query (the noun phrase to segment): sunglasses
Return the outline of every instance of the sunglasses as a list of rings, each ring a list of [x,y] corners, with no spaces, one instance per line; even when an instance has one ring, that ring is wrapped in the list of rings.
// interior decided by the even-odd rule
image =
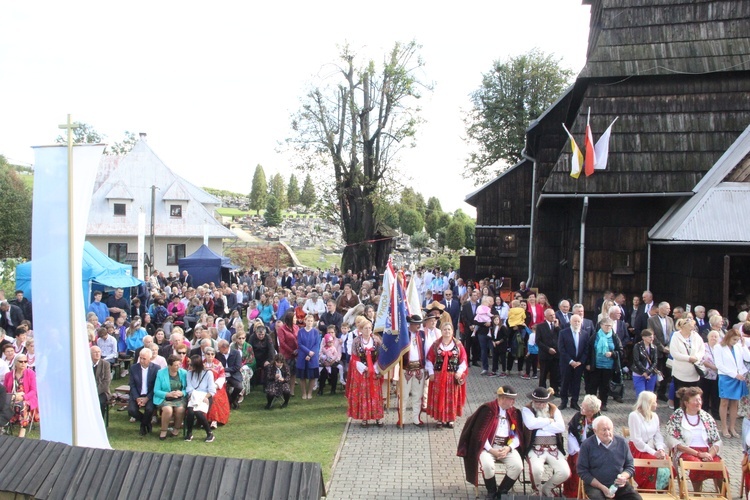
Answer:
[[[177,354],[181,355],[185,355],[188,353],[185,351],[177,351]]]
[[[15,362],[20,363],[29,363],[25,360],[18,360]]]

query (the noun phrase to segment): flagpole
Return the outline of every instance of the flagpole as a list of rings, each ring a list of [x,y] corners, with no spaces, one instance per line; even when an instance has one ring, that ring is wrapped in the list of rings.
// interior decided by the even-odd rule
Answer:
[[[399,382],[397,391],[398,395],[399,403],[398,409],[399,413],[399,428],[402,429],[404,428],[403,416],[402,412],[402,408],[404,404],[403,393],[403,386],[402,382],[404,376],[402,363],[400,361],[399,366]]]

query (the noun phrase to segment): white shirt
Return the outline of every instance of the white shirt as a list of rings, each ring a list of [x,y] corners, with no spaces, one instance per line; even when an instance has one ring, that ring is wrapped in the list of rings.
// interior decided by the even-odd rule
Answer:
[[[140,394],[144,395],[148,394],[148,367],[144,368],[139,363],[139,366],[141,366],[142,372],[142,380]]]
[[[411,341],[409,353],[409,358],[408,356],[409,361],[420,361],[420,354],[418,348],[419,348],[418,339],[418,333],[410,332],[410,337]]]
[[[424,348],[427,353],[431,347],[434,343],[436,341],[442,336],[439,330],[435,328],[436,329],[429,329],[425,330],[425,343]]]
[[[656,413],[652,413],[652,420],[646,421],[642,414],[638,411],[634,411],[629,414],[628,421],[628,426],[630,430],[630,440],[639,451],[648,453],[654,455],[657,450],[665,450],[666,448],[663,437],[661,433],[659,417]]]
[[[549,417],[537,417],[533,411],[525,407],[522,410],[522,416],[524,425],[531,430],[537,430],[536,436],[540,437],[549,436],[554,436],[563,432],[566,430],[561,411],[555,411],[553,419],[551,422]]]

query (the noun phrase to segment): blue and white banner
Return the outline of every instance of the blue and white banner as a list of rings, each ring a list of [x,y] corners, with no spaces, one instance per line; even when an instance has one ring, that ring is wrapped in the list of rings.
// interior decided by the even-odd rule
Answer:
[[[407,310],[406,295],[402,285],[402,281],[396,278],[393,287],[395,298],[391,300],[391,309],[387,323],[387,327],[382,333],[382,341],[377,360],[380,371],[383,372],[387,371],[399,361],[402,355],[406,353],[410,347],[407,318]],[[391,322],[390,317],[395,317],[395,323]],[[387,291],[384,287],[383,294]]]

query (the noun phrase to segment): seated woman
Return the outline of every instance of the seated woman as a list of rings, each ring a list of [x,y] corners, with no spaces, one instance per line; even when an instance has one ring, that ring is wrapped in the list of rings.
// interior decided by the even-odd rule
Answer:
[[[232,337],[232,342],[229,348],[239,351],[241,355],[242,366],[241,370],[242,378],[242,392],[237,402],[240,403],[243,401],[245,395],[249,393],[251,389],[251,382],[256,366],[256,359],[252,347],[246,340],[246,334],[240,324],[238,330]]]
[[[5,374],[4,380],[4,384],[7,394],[11,395],[11,403],[13,411],[13,416],[11,422],[20,426],[18,437],[24,437],[27,429],[32,421],[38,408],[37,390],[35,372],[27,367],[28,359],[26,354],[18,354],[14,359],[14,366],[12,370]]]
[[[659,418],[655,411],[657,407],[657,398],[655,393],[648,391],[644,391],[639,394],[637,401],[628,417],[628,426],[630,430],[630,436],[629,447],[634,458],[655,459],[666,459],[666,446],[661,432]],[[636,468],[634,478],[639,488],[655,489],[657,484],[657,474],[664,474],[653,468]]]
[[[563,496],[566,498],[576,498],[578,493],[579,479],[576,466],[580,447],[584,440],[594,435],[592,424],[594,419],[600,416],[601,401],[594,395],[586,395],[583,400],[580,406],[580,411],[575,414],[571,419],[568,424],[567,453],[568,451],[567,461],[571,471],[571,475],[563,484]]]
[[[203,359],[198,355],[193,355],[190,360],[190,370],[186,378],[187,382],[186,390],[188,399],[186,415],[186,424],[187,430],[186,441],[192,441],[193,437],[192,432],[195,419],[206,432],[206,442],[214,442],[214,436],[212,432],[206,415],[209,409],[211,398],[215,393],[216,390],[212,372],[204,369]]]
[[[701,409],[702,403],[702,390],[697,387],[682,387],[678,392],[681,407],[675,410],[667,423],[665,433],[668,446],[672,449],[675,466],[679,464],[680,457],[686,461],[705,461],[722,462],[719,455],[722,443],[716,423],[710,414]],[[693,471],[689,472],[694,491],[701,491],[704,480],[711,477],[714,481],[718,490],[722,476],[720,471]]]
[[[276,397],[283,397],[284,401],[280,408],[285,408],[288,404],[291,395],[290,384],[290,371],[283,355],[277,353],[271,363],[267,364],[262,370],[267,401],[266,410],[270,410],[273,402]]]
[[[220,361],[215,358],[215,349],[208,347],[204,352],[204,363],[205,369],[212,372],[214,383],[216,388],[212,403],[207,416],[212,428],[216,428],[218,424],[224,425],[229,422],[230,408],[228,396],[226,390],[226,378],[224,368]]]
[[[165,440],[168,434],[169,421],[174,417],[173,437],[179,436],[184,417],[187,389],[187,372],[181,368],[182,358],[176,355],[170,355],[167,361],[167,367],[160,370],[157,374],[154,390],[153,404],[161,409],[161,430],[159,440]]]

